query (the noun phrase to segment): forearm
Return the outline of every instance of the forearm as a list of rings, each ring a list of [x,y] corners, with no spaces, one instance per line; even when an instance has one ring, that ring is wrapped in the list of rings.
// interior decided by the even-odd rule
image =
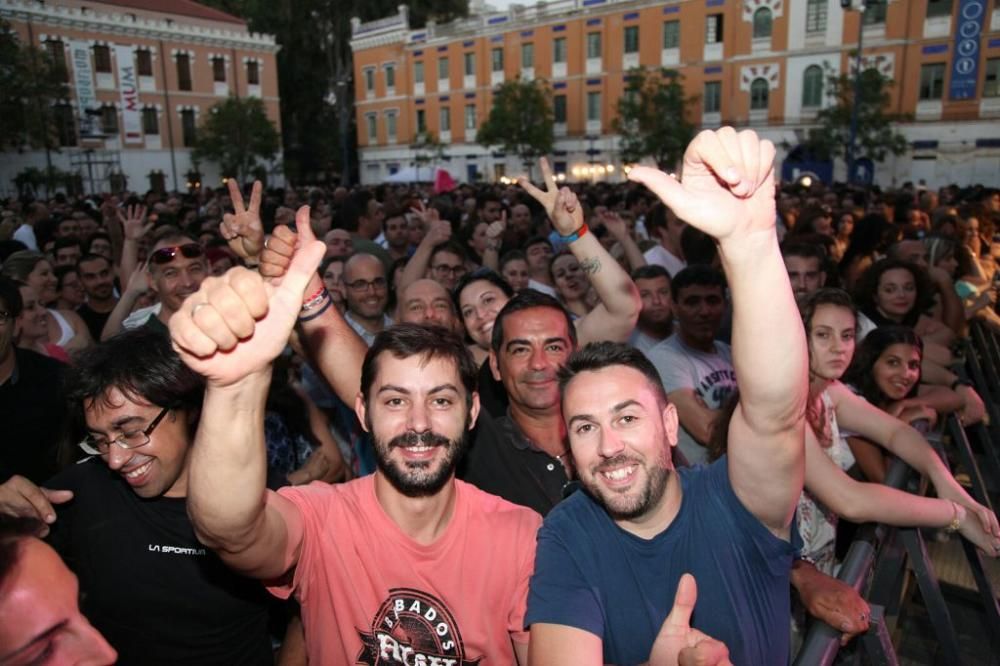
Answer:
[[[244,551],[257,540],[264,523],[267,463],[264,430],[265,403],[271,374],[269,369],[262,373],[251,375],[231,386],[222,387],[210,385],[206,388],[202,411],[189,465],[188,510],[198,538],[208,547],[233,553]]]
[[[408,285],[426,276],[434,244],[430,237],[430,231],[417,247],[407,263],[399,279],[399,284],[394,285],[397,294],[402,292]]]
[[[500,242],[498,238],[495,242],[488,243],[482,255],[483,266],[495,272],[499,272],[499,254]]]
[[[633,271],[639,268],[647,265],[646,259],[638,245],[630,235],[626,235],[617,240],[622,246],[627,260],[630,267]]]
[[[936,488],[941,484],[948,486],[956,483],[953,477],[945,464],[922,435],[910,426],[901,424],[886,443],[885,448],[901,459],[917,471],[926,476]]]
[[[133,292],[126,290],[113,309],[104,325],[101,334],[101,341],[106,340],[120,332],[124,321],[131,312],[139,295]]]
[[[638,290],[631,278],[607,252],[596,237],[589,233],[569,244],[569,249],[577,259],[609,314],[630,322],[629,328],[633,328],[642,306]]]
[[[121,261],[119,267],[119,279],[122,285],[127,285],[131,277],[138,265],[138,245],[137,240],[126,238],[123,243],[122,248]]]
[[[877,483],[856,482],[852,480],[849,493],[845,494],[832,503],[827,502],[828,498],[818,498],[840,517],[856,523],[874,522],[903,527],[930,527],[937,528],[949,526],[954,516],[954,506],[948,501],[908,493]]]
[[[941,282],[937,284],[942,311],[942,321],[956,334],[961,335],[964,331],[966,316],[961,300],[958,296],[950,279],[942,278]]]
[[[361,369],[367,348],[364,342],[354,331],[334,307],[330,307],[321,315],[315,319],[300,324],[301,337],[316,367],[339,398],[348,406],[352,406],[360,389]]]
[[[733,312],[732,355],[735,371],[740,380],[741,405],[748,422],[757,431],[780,430],[802,419],[808,388],[806,343],[799,313],[779,251],[777,238],[772,229],[752,236],[725,240],[718,245],[731,293]],[[783,344],[773,343],[780,338]]]

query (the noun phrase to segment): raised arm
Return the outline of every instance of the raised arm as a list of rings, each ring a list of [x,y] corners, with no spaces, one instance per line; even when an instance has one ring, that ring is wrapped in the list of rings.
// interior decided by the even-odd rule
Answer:
[[[601,222],[608,232],[622,247],[631,271],[647,265],[647,261],[635,240],[629,232],[628,226],[617,213],[610,210],[605,210],[600,217]]]
[[[558,189],[546,158],[541,158],[540,164],[546,187],[543,191],[526,180],[519,180],[519,184],[544,207],[557,233],[563,237],[577,236],[567,244],[601,300],[591,311],[576,324],[580,346],[595,341],[609,340],[622,342],[628,339],[635,327],[642,305],[638,290],[631,278],[611,256],[592,233],[587,232],[582,207],[575,194],[568,188]]]
[[[396,293],[401,293],[409,285],[426,276],[434,247],[450,239],[453,232],[450,221],[439,219],[438,210],[432,207],[428,208],[421,204],[420,208],[416,211],[421,217],[427,227],[427,232],[408,261],[399,279],[399,284],[395,285]]]
[[[189,297],[169,322],[171,337],[184,362],[206,378],[206,391],[198,429],[189,464],[188,511],[200,542],[218,552],[227,565],[258,578],[276,578],[291,568],[297,560],[300,543],[289,543],[290,536],[302,533],[289,525],[299,515],[290,501],[266,490],[266,452],[264,436],[264,412],[273,359],[283,350],[300,311],[303,294],[325,251],[321,242],[302,247],[278,285],[266,283],[258,273],[236,267],[222,277],[205,279],[198,292]]]
[[[249,206],[245,206],[241,191],[235,179],[229,178],[227,184],[234,212],[224,214],[223,220],[220,224],[220,233],[227,241],[229,246],[248,266],[255,267],[261,262],[259,258],[264,246],[264,234],[262,222],[259,214],[262,186],[260,181],[255,181],[252,188]]]
[[[117,215],[121,225],[123,238],[121,260],[119,266],[119,278],[121,283],[128,284],[133,273],[138,267],[138,243],[152,228],[154,224],[146,222],[146,206],[131,206],[126,210],[118,210]]]
[[[364,342],[353,330],[327,298],[314,303],[312,309],[304,313],[298,324],[301,339],[313,362],[338,397],[347,405],[352,405],[360,388],[361,367],[367,348]],[[296,214],[297,234],[285,225],[276,226],[261,256],[260,273],[274,284],[279,284],[293,260],[303,248],[317,242],[311,227],[308,207],[301,207]],[[304,291],[304,298],[309,299],[317,294],[326,293],[319,275],[314,271]]]
[[[806,342],[798,311],[780,253],[775,229],[774,146],[749,130],[738,133],[731,128],[701,132],[686,150],[681,181],[655,169],[638,167],[630,171],[630,178],[646,185],[682,219],[716,238],[732,295],[733,313],[732,355],[742,397],[728,429],[729,475],[735,492],[745,506],[773,531],[785,537],[804,481],[804,414],[808,387]]]

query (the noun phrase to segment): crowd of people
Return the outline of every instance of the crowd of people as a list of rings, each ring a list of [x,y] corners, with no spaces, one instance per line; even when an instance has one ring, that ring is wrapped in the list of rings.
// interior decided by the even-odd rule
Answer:
[[[625,183],[559,187],[545,159],[537,165],[541,184],[410,186],[264,189],[260,183],[186,194],[113,195],[0,201],[0,411],[6,432],[0,451],[0,664],[541,664],[786,664],[810,616],[833,626],[846,642],[869,628],[869,608],[858,592],[837,580],[839,520],[934,528],[966,538],[990,558],[1000,555],[998,518],[969,495],[920,432],[954,413],[968,426],[985,418],[984,398],[955,371],[957,345],[973,320],[1000,331],[996,287],[1000,191],[976,187],[865,189],[775,183],[773,146],[750,132],[727,128],[699,133],[686,152],[680,177],[636,166]],[[901,457],[929,481],[929,496],[882,486],[890,457]]]

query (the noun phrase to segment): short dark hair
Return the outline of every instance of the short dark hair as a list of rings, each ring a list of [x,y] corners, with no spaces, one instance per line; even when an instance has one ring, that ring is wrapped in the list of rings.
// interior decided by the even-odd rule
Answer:
[[[513,289],[503,277],[491,269],[483,267],[463,276],[459,281],[453,291],[452,295],[456,312],[460,313],[461,309],[460,302],[460,296],[463,290],[471,284],[480,281],[485,281],[489,282],[498,288],[509,298],[513,297],[514,293]]]
[[[521,250],[514,249],[507,252],[502,255],[499,260],[499,264],[498,268],[502,272],[505,266],[510,262],[519,260],[522,261],[526,261],[526,254]]]
[[[57,253],[61,249],[69,247],[77,247],[82,251],[82,245],[80,241],[74,237],[61,237],[54,240],[53,253]]]
[[[686,225],[683,230],[680,239],[681,250],[688,265],[711,265],[716,261],[718,250],[715,239],[710,235],[691,225]]]
[[[452,254],[459,257],[463,262],[467,259],[467,254],[465,250],[460,244],[453,240],[449,240],[438,244],[433,247],[428,261],[428,266],[432,267],[435,257],[440,253],[444,252]]]
[[[12,278],[6,276],[0,275],[0,302],[8,311],[12,318],[16,318],[20,315],[23,308],[23,301],[20,292],[20,283]]]
[[[724,295],[727,283],[724,275],[721,271],[706,265],[693,265],[683,269],[673,276],[671,284],[671,296],[674,301],[678,301],[681,290],[694,285],[701,286],[718,287]]]
[[[78,353],[74,358],[75,364],[69,371],[66,381],[67,398],[77,417],[82,420],[85,410],[84,403],[107,400],[111,390],[116,389],[130,400],[146,402],[162,408],[195,410],[201,406],[204,386],[202,378],[184,364],[172,346],[168,336],[146,326],[121,333]]]
[[[855,387],[866,400],[880,409],[893,401],[881,389],[876,382],[873,368],[877,360],[887,348],[895,344],[905,344],[914,346],[919,350],[921,361],[923,357],[923,342],[919,335],[911,328],[903,326],[881,326],[869,332],[857,348],[853,361],[845,373],[842,381]],[[914,397],[918,392],[920,379],[913,385],[906,397]]]
[[[656,202],[648,211],[645,217],[644,223],[647,230],[650,234],[652,238],[656,238],[655,230],[667,228],[669,219],[677,217],[666,205],[661,202]]]
[[[672,278],[666,268],[658,264],[648,264],[634,270],[631,275],[631,279],[634,281],[642,279],[653,279],[661,277],[667,278],[668,284],[672,283]]]
[[[790,257],[798,257],[808,259],[814,258],[818,260],[821,268],[822,269],[827,258],[825,247],[816,243],[804,242],[800,240],[792,240],[781,244],[780,250],[783,258]]]
[[[76,263],[76,267],[78,270],[82,263],[100,260],[108,263],[109,267],[112,267],[112,263],[109,258],[103,255],[91,253],[87,253],[79,258]]]
[[[639,350],[625,343],[603,341],[589,343],[581,349],[574,352],[563,367],[557,372],[561,395],[565,396],[567,387],[574,377],[583,372],[600,370],[612,366],[623,366],[631,368],[641,373],[652,387],[661,406],[668,404],[668,398],[658,371],[651,361]]]
[[[106,232],[98,230],[91,234],[87,239],[85,243],[85,251],[89,253],[94,241],[101,239],[106,240],[110,245],[111,241],[110,235]]]
[[[378,362],[381,355],[386,352],[398,359],[420,356],[426,359],[444,359],[452,361],[458,370],[462,384],[466,391],[467,408],[471,403],[473,394],[477,389],[478,368],[462,340],[453,332],[441,327],[404,323],[400,323],[384,330],[377,334],[363,361],[361,376],[361,392],[363,400],[367,403],[369,399],[369,394],[379,369]]]
[[[504,341],[504,329],[503,322],[506,317],[519,311],[535,308],[550,308],[556,310],[564,316],[572,345],[575,349],[578,341],[576,328],[571,316],[562,303],[553,297],[533,289],[526,289],[516,294],[498,313],[492,330],[491,347],[495,354],[499,354]]]
[[[868,268],[859,278],[855,286],[854,297],[859,309],[877,323],[885,323],[876,306],[876,295],[881,277],[890,270],[897,269],[905,270],[913,276],[916,292],[916,296],[913,307],[904,317],[901,323],[907,326],[914,326],[922,313],[933,304],[933,288],[925,272],[917,265],[904,260],[884,258],[877,261]]]
[[[830,305],[844,308],[849,310],[855,318],[855,330],[858,326],[858,313],[856,305],[849,294],[845,290],[834,288],[821,288],[802,298],[800,305],[800,313],[807,335],[811,327],[812,319],[818,307],[822,305]]]
[[[535,245],[542,244],[547,245],[550,249],[554,249],[551,241],[546,237],[542,235],[538,235],[531,237],[523,244],[522,249],[526,252],[531,247]]]
[[[504,205],[499,196],[491,191],[484,191],[476,196],[476,209],[479,210],[483,209],[487,203],[494,202]]]
[[[3,590],[5,584],[12,574],[18,562],[21,544],[24,540],[32,538],[39,538],[44,531],[45,527],[44,523],[36,518],[28,517],[21,517],[4,514],[0,514],[0,590]]]
[[[57,290],[61,290],[64,285],[64,279],[69,273],[78,274],[78,270],[76,265],[64,265],[53,268],[53,272],[57,280]]]

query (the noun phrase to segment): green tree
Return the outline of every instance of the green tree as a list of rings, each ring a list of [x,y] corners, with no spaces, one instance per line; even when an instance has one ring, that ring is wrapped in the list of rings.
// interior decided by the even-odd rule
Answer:
[[[387,17],[397,13],[398,0],[296,0],[292,2],[274,2],[270,0],[202,0],[207,4],[247,19],[251,30],[273,35],[281,48],[277,53],[282,135],[286,173],[294,182],[315,181],[335,167],[341,171],[343,182],[354,180],[356,156],[356,127],[350,18],[357,17],[364,22]],[[408,3],[410,28],[419,28],[432,19],[442,23],[468,14],[468,0],[415,0]]]
[[[904,136],[896,130],[895,124],[909,119],[907,115],[889,113],[888,109],[891,99],[889,91],[892,81],[874,68],[862,70],[859,99],[855,101],[853,77],[847,74],[828,75],[826,95],[831,101],[831,105],[819,111],[816,119],[819,127],[810,129],[804,145],[810,154],[819,159],[845,158],[850,135],[852,108],[857,104],[856,158],[869,158],[876,162],[882,162],[888,154],[898,155],[907,151],[907,142]]]
[[[241,182],[245,181],[258,165],[258,159],[272,159],[279,149],[279,135],[272,122],[267,116],[262,101],[257,98],[238,98],[231,96],[227,100],[212,106],[199,130],[193,156],[194,161],[208,160],[219,164],[224,176],[235,177]]]
[[[418,167],[429,163],[436,164],[442,160],[444,156],[444,146],[433,132],[429,131],[425,131],[416,135],[414,141],[411,145],[411,149],[414,150],[415,157]]]
[[[673,70],[664,69],[646,70],[635,68],[628,73],[625,90],[618,102],[618,115],[613,122],[614,129],[620,134],[622,157],[626,162],[638,162],[647,157],[652,158],[661,169],[672,169],[676,166],[694,135],[694,125],[686,120],[686,110],[690,99],[685,97],[680,74]]]
[[[52,108],[53,103],[68,96],[66,81],[66,69],[63,63],[56,64],[46,52],[30,45],[21,43],[7,22],[0,20],[0,116],[3,120],[3,130],[0,134],[0,150],[34,148],[54,149],[58,145],[56,124]]]
[[[553,114],[548,86],[541,80],[523,81],[519,78],[503,83],[494,90],[492,106],[489,116],[477,132],[477,142],[485,147],[499,146],[505,151],[518,155],[527,168],[530,176],[532,164],[537,157],[550,153],[553,147]]]

